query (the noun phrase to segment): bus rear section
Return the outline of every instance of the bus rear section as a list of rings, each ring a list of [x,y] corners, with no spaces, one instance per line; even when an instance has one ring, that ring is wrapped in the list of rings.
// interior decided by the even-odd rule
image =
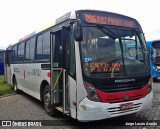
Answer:
[[[147,44],[150,50],[150,57],[151,71],[153,80],[156,81],[158,77],[159,79],[160,75],[160,40],[157,40],[153,41],[148,41]]]

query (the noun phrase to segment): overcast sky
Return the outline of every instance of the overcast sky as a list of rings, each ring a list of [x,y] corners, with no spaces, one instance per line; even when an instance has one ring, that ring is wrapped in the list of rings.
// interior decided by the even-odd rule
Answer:
[[[138,20],[140,23],[145,34],[147,40],[151,40],[160,39],[160,13],[159,15],[160,9],[160,4],[159,0],[0,0],[0,49],[2,48],[6,48],[9,44],[13,44],[15,43],[21,38],[30,33],[34,31],[42,28],[47,25],[51,23],[54,23],[55,19],[68,12],[72,10],[83,9],[89,9],[104,10],[122,14],[132,17]]]

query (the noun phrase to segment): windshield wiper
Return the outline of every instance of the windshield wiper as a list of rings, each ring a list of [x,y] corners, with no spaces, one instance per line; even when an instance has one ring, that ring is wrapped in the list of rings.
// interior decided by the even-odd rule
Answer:
[[[125,66],[124,57],[123,52],[124,54],[123,46],[121,38],[118,34],[113,33],[110,29],[105,26],[101,25],[97,25],[97,27],[99,27],[101,31],[102,31],[106,34],[111,37],[113,37],[114,41],[117,37],[119,40],[121,51],[122,60],[123,64],[124,74],[126,77],[126,70]]]
[[[121,45],[120,45],[122,48],[121,47],[122,51],[123,52],[124,52],[123,47],[122,41],[120,36],[117,34],[113,33],[110,29],[103,25],[96,25],[99,26],[102,28],[104,28],[102,30],[106,29],[104,30],[107,31],[108,31],[111,36],[114,37],[114,41],[117,37],[118,38]]]
[[[114,32],[112,32],[107,28],[105,26],[97,24],[97,27],[104,33],[110,37],[115,40],[116,38],[116,36],[112,33]]]

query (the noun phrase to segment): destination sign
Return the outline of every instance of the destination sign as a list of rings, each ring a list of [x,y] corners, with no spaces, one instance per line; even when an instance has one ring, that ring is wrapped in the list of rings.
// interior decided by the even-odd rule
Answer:
[[[97,72],[95,73],[102,72],[110,73],[113,72],[120,72],[121,68],[121,64],[119,63],[114,63],[110,64],[104,63],[90,63],[90,72],[92,73]]]
[[[133,19],[122,15],[114,14],[110,14],[106,12],[107,13],[88,12],[84,12],[83,14],[82,12],[83,19],[84,17],[85,22],[99,24],[106,24],[110,25],[119,26],[127,27],[136,28],[138,27],[137,24],[136,20]]]

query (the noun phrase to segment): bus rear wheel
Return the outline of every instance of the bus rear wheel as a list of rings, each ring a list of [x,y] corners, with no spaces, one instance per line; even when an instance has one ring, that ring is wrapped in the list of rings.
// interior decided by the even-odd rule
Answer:
[[[17,86],[16,76],[15,78],[14,76],[13,80],[13,84],[14,92],[18,94],[19,92],[20,94],[20,91]]]
[[[43,99],[45,111],[46,111],[48,115],[53,116],[57,115],[57,111],[53,106],[52,104],[51,106],[51,90],[49,85],[48,85],[46,86],[45,86],[44,90]]]

